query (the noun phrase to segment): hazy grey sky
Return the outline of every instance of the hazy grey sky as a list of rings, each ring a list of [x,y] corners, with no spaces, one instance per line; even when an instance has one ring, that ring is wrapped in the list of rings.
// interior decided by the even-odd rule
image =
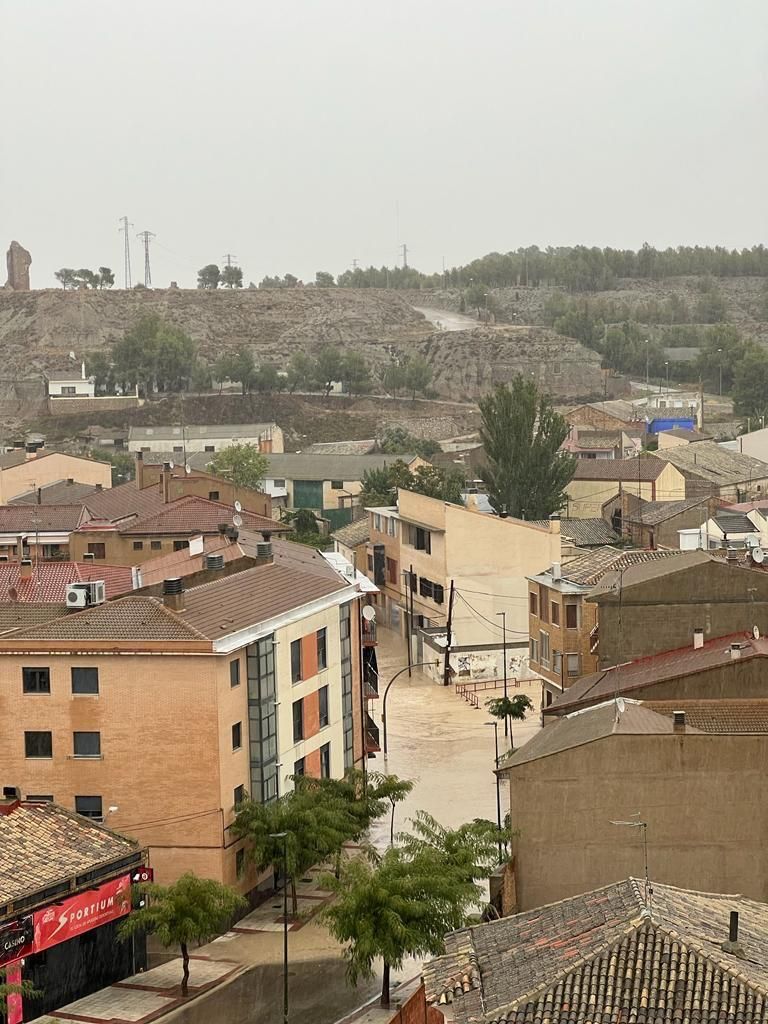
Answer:
[[[57,267],[111,265],[122,276],[121,215],[158,235],[152,256],[154,284],[194,285],[196,269],[230,251],[238,256],[247,281],[286,271],[310,280],[318,268],[340,273],[355,257],[364,264],[395,263],[397,242],[408,242],[412,264],[427,271],[526,244],[593,244],[623,246],[717,243],[738,247],[766,240],[768,224],[768,1],[757,0],[337,0],[0,0],[0,249],[15,237],[31,251],[33,288],[53,285]],[[134,282],[144,274],[138,240],[132,236]]]

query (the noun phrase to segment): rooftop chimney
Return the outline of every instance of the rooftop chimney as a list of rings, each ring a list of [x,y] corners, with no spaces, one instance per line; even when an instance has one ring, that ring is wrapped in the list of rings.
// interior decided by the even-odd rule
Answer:
[[[20,791],[18,787],[8,786],[4,786],[0,800],[0,816],[8,815],[20,806]]]
[[[20,563],[20,574],[21,578],[30,578],[32,575],[32,559],[22,559]]]
[[[741,658],[741,647],[740,643],[731,643],[729,648],[730,652],[730,656],[733,660]]]
[[[207,554],[205,557],[205,568],[208,570],[219,570],[224,568],[224,558],[223,554]]]
[[[135,476],[136,488],[139,490],[143,489],[144,485],[144,469],[143,452],[137,451],[135,454]]]
[[[673,714],[673,731],[676,733],[685,733],[686,729],[686,716],[684,711],[675,711]]]
[[[183,580],[179,577],[165,579],[163,582],[163,604],[168,608],[175,611],[182,611],[184,603],[184,593]]]
[[[698,649],[702,648],[704,644],[704,632],[703,628],[694,628],[693,639],[693,648]]]
[[[43,488],[39,487],[36,490],[36,503],[39,505],[43,504],[42,503],[42,489]]]
[[[734,564],[738,562],[738,553],[736,549],[732,548],[727,548],[726,560],[728,564]]]
[[[164,462],[161,473],[161,487],[162,499],[164,503],[168,503],[170,500],[170,483],[172,475],[172,470],[170,462]]]
[[[549,527],[550,533],[555,534],[561,534],[561,524],[560,515],[557,513],[553,513],[549,518]]]
[[[553,582],[561,579],[561,562],[553,562],[551,569],[551,577]]]
[[[739,924],[739,913],[731,910],[729,922],[729,939],[721,944],[721,949],[735,956],[744,957],[744,950],[738,940]]]
[[[103,489],[103,484],[101,483],[96,483],[95,486],[95,490],[100,493]]]
[[[70,486],[74,484],[74,478],[67,478],[66,481],[66,486]]]

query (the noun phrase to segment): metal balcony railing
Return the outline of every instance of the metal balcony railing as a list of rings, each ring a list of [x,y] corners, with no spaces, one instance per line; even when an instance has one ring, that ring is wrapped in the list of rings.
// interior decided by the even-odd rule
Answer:
[[[381,750],[379,728],[370,716],[366,712],[365,717],[365,739],[366,753],[376,752]]]
[[[377,644],[376,633],[376,625],[375,621],[369,621],[364,619],[362,629],[362,640],[363,646],[373,646]]]

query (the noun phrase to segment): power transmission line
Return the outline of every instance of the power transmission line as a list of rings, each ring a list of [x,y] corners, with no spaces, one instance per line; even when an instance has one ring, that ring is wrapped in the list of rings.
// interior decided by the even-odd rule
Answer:
[[[229,253],[225,253],[223,257],[224,261],[225,261],[228,268],[232,266],[232,260],[236,261],[237,257],[233,254]]]
[[[137,234],[137,238],[142,239],[144,246],[144,283],[146,288],[151,288],[150,248],[150,239],[156,237],[153,232],[145,230]]]
[[[130,252],[129,229],[135,225],[129,222],[128,217],[125,216],[119,219],[122,226],[119,230],[124,232],[125,237],[124,252],[124,286],[126,290],[131,288],[131,269]]]
[[[400,248],[402,249],[403,269],[408,269],[408,265],[407,258],[408,248],[406,243],[401,243]]]

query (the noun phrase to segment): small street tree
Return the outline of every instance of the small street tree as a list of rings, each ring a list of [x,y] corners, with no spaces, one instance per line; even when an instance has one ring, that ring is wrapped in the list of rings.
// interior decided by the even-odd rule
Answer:
[[[370,773],[369,781],[376,799],[388,801],[391,807],[390,828],[390,844],[394,845],[395,834],[394,830],[396,805],[404,800],[413,789],[414,783],[410,780],[401,779],[395,774],[390,775],[379,773]]]
[[[256,490],[260,490],[269,465],[268,457],[261,453],[256,445],[250,443],[234,444],[215,453],[210,464],[210,470],[213,474],[229,480],[237,486]]]
[[[181,990],[183,996],[187,996],[189,977],[189,945],[193,943],[202,944],[209,941],[228,924],[230,919],[238,909],[245,906],[245,900],[231,888],[211,879],[201,879],[187,872],[169,887],[151,883],[139,887],[149,898],[144,907],[134,911],[123,921],[118,933],[122,941],[138,932],[155,934],[164,947],[179,946],[183,967]]]
[[[526,712],[533,709],[534,705],[529,697],[525,694],[518,694],[511,698],[507,697],[495,698],[487,701],[486,705],[491,715],[500,720],[507,721],[509,727],[510,747],[514,749],[512,734],[512,720],[521,721],[525,719]]]
[[[442,857],[452,869],[457,871],[469,882],[486,877],[494,870],[498,862],[498,825],[487,819],[476,819],[453,829],[447,828],[422,809],[410,820],[411,832],[403,834],[399,837],[404,850],[414,856],[426,850]]]
[[[506,385],[498,385],[493,393],[481,399],[479,403],[482,420],[480,434],[488,463],[478,470],[486,486],[489,501],[494,511],[519,518],[545,519],[565,505],[564,491],[575,470],[575,458],[559,451],[568,433],[568,423],[554,409],[548,396],[541,395],[534,381],[519,375],[513,380],[511,389]]]
[[[98,287],[101,289],[110,288],[114,285],[115,279],[114,273],[109,267],[98,267]]]

